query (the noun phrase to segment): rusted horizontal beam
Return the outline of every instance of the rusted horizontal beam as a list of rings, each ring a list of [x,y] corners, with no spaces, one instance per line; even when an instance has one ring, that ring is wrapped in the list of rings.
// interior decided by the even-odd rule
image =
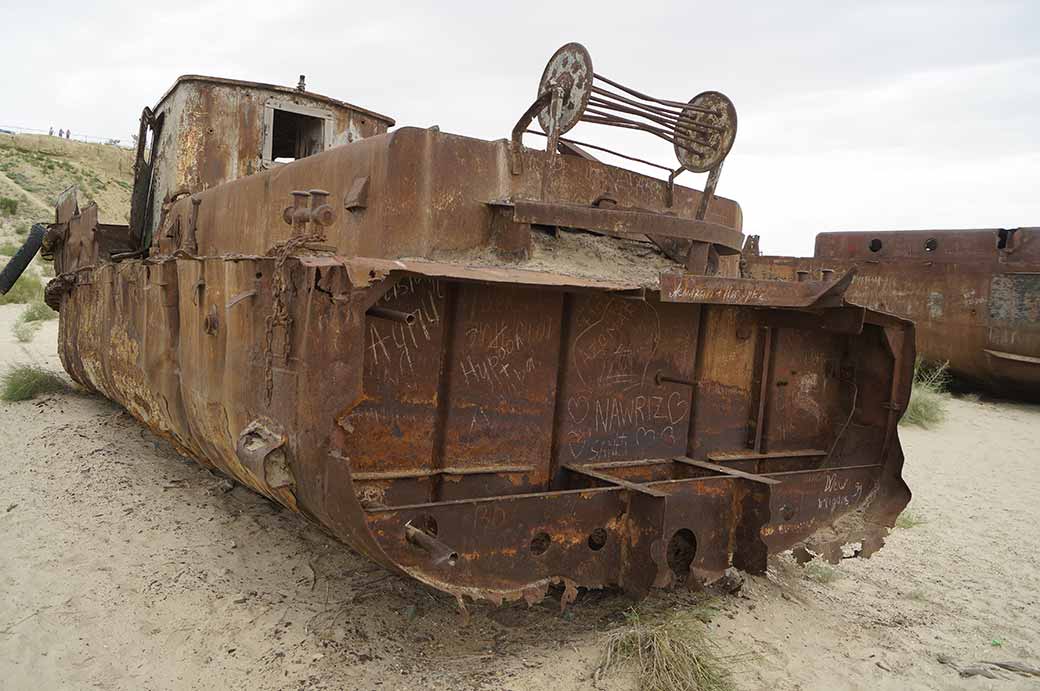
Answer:
[[[769,485],[779,484],[780,481],[772,478],[735,469],[704,461],[688,458],[690,457],[676,457],[672,460],[683,464],[708,470],[736,477],[747,479]]]
[[[656,459],[649,459],[618,461],[609,461],[593,463],[586,463],[581,465],[582,468],[599,470],[615,468],[643,467],[645,466],[670,464],[674,461],[670,459],[658,458]]]
[[[606,487],[594,487],[569,490],[556,490],[548,492],[541,492],[500,495],[492,495],[460,499],[389,506],[374,505],[370,507],[365,507],[365,511],[371,514],[421,510],[422,509],[450,506],[460,506],[480,504],[490,504],[502,502],[522,501],[532,499],[554,498],[571,494],[586,495],[591,495],[604,492],[620,492],[623,488],[616,485]]]
[[[300,264],[317,267],[341,265],[346,268],[351,284],[355,288],[367,287],[386,278],[392,273],[402,272],[435,278],[443,278],[461,281],[471,281],[495,284],[504,283],[544,287],[554,287],[614,291],[636,290],[642,287],[638,281],[621,282],[610,280],[590,279],[541,271],[503,267],[476,267],[453,263],[419,260],[403,260],[368,257],[300,257]]]
[[[710,461],[723,462],[784,459],[790,459],[810,457],[822,457],[827,455],[827,451],[819,449],[805,449],[801,450],[777,451],[761,453],[756,453],[752,451],[742,452],[722,452],[708,453],[706,458]]]
[[[851,284],[856,272],[852,269],[837,281],[795,281],[767,280],[696,275],[678,272],[665,272],[660,275],[661,300],[665,302],[719,304],[768,307],[817,308],[841,306],[845,292]]]
[[[658,498],[666,497],[667,493],[650,488],[645,485],[633,482],[612,476],[608,474],[599,472],[583,465],[566,464],[562,466],[566,470],[580,474],[630,490]]]
[[[469,467],[449,467],[433,469],[374,472],[352,472],[352,479],[357,481],[390,480],[442,476],[459,476],[489,474],[509,474],[530,473],[534,471],[533,466],[512,466],[503,465],[499,466]]]
[[[1040,366],[1040,357],[1034,357],[1025,355],[1009,353],[990,349],[984,349],[984,353],[998,359],[1012,361],[1035,366]]]
[[[768,474],[768,477],[780,478],[797,476],[797,475],[820,474],[834,473],[842,471],[849,471],[881,468],[882,464],[859,464],[861,465],[843,466],[839,466],[824,468],[814,468],[799,470],[774,472]]]
[[[540,225],[560,226],[600,232],[625,239],[646,239],[648,235],[710,243],[714,245],[720,254],[734,254],[739,253],[743,235],[735,229],[718,224],[667,214],[638,210],[581,206],[574,204],[544,202],[529,200],[513,200],[513,222]],[[508,206],[510,202],[493,202],[492,206]]]

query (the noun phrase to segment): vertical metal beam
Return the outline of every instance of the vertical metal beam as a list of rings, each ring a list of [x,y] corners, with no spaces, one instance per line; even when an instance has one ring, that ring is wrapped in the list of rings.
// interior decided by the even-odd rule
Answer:
[[[753,391],[752,418],[749,425],[748,446],[753,449],[755,453],[762,453],[764,445],[764,432],[767,411],[768,389],[772,376],[772,366],[774,347],[773,327],[764,326],[759,329],[758,345],[756,349],[756,360],[752,382]]]
[[[559,351],[557,361],[557,378],[554,397],[554,412],[548,474],[545,491],[560,487],[556,477],[560,473],[559,458],[562,448],[561,430],[566,409],[566,404],[563,391],[567,365],[570,360],[571,349],[570,344],[571,324],[573,316],[573,295],[565,292],[562,297],[561,304],[561,323],[559,339]]]
[[[696,422],[700,389],[703,373],[703,362],[705,346],[705,339],[704,335],[709,307],[702,305],[696,305],[693,318],[696,322],[696,329],[692,351],[695,355],[692,369],[693,375],[693,384],[691,388],[690,411],[688,424],[686,448],[686,455],[691,456],[695,454],[696,430]]]
[[[446,282],[444,308],[445,322],[443,330],[440,370],[437,392],[437,403],[431,464],[434,469],[443,470],[448,464],[445,458],[446,431],[452,391],[451,382],[452,366],[455,361],[454,347],[456,325],[458,321],[457,307],[458,301],[458,291],[463,288],[458,284]],[[430,501],[441,501],[443,473],[438,473],[431,478]]]

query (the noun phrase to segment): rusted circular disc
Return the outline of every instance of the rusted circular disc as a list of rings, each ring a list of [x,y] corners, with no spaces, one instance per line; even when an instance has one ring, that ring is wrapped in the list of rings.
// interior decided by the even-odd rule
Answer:
[[[548,61],[540,81],[538,95],[558,84],[562,88],[564,96],[560,115],[559,130],[561,134],[571,129],[579,120],[587,107],[593,80],[593,69],[590,55],[584,46],[578,43],[569,43],[560,48]],[[548,106],[538,114],[538,122],[543,131],[548,133],[550,128],[549,111]]]
[[[675,152],[679,161],[687,170],[699,173],[709,171],[724,159],[733,145],[737,128],[737,116],[735,108],[731,100],[723,94],[715,91],[706,91],[689,100],[689,106],[683,110],[682,119],[695,123],[689,130],[684,131],[682,122],[677,126]],[[709,125],[722,130],[702,131],[696,128],[695,124]],[[700,109],[709,109],[711,113],[703,113]],[[682,139],[683,135],[688,135],[689,139]]]

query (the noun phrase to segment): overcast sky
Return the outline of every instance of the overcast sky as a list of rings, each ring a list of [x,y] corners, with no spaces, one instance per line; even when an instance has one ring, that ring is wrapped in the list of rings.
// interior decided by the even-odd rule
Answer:
[[[524,11],[505,9],[505,3],[293,2],[118,3],[38,1],[4,7],[0,65],[0,126],[70,127],[74,133],[129,139],[143,105],[153,105],[179,74],[196,73],[293,85],[305,73],[309,89],[390,115],[401,125],[440,125],[443,130],[490,139],[503,138],[533,97],[544,63],[557,47],[572,40],[587,45],[598,73],[661,97],[682,100],[709,88],[725,92],[737,105],[740,127],[718,193],[737,200],[744,210],[745,232],[759,234],[768,253],[811,254],[814,235],[822,230],[1040,226],[1040,2],[957,1],[704,3],[691,0],[622,3],[528,2]],[[669,165],[675,162],[667,144],[644,135],[624,138],[626,150]],[[619,130],[580,123],[570,135],[581,140],[618,144]],[[679,182],[701,188],[704,177],[685,173]]]

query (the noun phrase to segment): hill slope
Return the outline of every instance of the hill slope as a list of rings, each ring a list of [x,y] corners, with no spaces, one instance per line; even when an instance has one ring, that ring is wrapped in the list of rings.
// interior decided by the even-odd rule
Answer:
[[[58,194],[70,185],[78,186],[80,206],[94,200],[98,204],[101,221],[111,223],[126,223],[128,219],[133,176],[133,151],[115,146],[66,140],[43,135],[0,134],[0,242],[19,242],[33,222],[53,221],[55,200]]]

